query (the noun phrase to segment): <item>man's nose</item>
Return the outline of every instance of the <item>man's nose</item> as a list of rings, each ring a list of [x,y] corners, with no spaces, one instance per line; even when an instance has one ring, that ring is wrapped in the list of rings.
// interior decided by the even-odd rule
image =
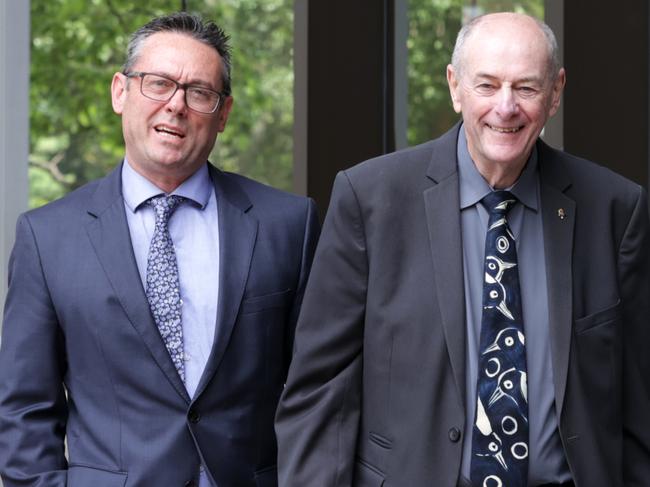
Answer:
[[[504,118],[509,118],[516,114],[519,108],[518,103],[514,91],[511,87],[503,87],[500,91],[498,96],[499,96],[497,107],[497,111],[500,116]]]
[[[174,94],[171,99],[167,101],[166,108],[167,110],[174,113],[186,113],[188,108],[187,107],[185,99],[185,89],[179,88]]]

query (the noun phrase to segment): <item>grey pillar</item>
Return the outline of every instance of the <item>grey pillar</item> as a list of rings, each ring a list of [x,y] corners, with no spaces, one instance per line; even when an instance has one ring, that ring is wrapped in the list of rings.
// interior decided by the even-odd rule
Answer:
[[[28,140],[29,120],[29,73],[30,45],[30,0],[1,0],[0,5],[0,108],[0,175],[0,305],[4,304],[7,279],[7,262],[13,244],[16,217],[28,207],[28,182],[27,173],[29,144]]]

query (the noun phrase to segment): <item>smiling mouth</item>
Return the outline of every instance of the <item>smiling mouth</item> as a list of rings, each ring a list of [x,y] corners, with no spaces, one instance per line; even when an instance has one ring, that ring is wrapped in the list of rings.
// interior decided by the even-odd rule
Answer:
[[[181,139],[185,137],[185,134],[174,129],[164,126],[156,126],[155,125],[154,130],[158,133],[169,135],[176,137],[181,138]]]
[[[499,127],[486,124],[488,128],[499,133],[515,133],[519,131],[523,128],[523,124],[522,126],[512,127]]]

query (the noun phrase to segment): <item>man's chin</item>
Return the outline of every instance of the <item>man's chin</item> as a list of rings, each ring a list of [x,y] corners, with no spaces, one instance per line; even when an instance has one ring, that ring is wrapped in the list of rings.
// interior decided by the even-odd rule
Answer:
[[[517,145],[500,146],[491,148],[487,153],[490,161],[496,164],[503,165],[513,165],[521,164],[523,159],[524,163],[528,158],[530,154],[530,150],[523,144],[515,144]]]
[[[186,155],[175,151],[161,151],[153,155],[152,160],[153,164],[163,170],[167,168],[171,170],[178,167],[183,165],[187,157]]]

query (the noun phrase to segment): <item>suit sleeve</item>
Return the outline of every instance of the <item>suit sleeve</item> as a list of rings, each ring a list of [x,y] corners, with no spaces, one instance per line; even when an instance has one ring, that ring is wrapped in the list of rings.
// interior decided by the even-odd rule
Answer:
[[[5,487],[62,487],[66,486],[67,464],[64,455],[64,439],[67,410],[63,381],[65,366],[63,338],[42,271],[40,258],[34,234],[27,217],[23,215],[17,222],[16,240],[9,263],[9,286],[6,300],[0,350],[0,473]]]
[[[356,440],[360,410],[363,335],[368,266],[363,223],[360,208],[352,187],[345,173],[339,173],[335,181],[330,205],[317,249],[296,332],[294,354],[287,382],[276,417],[276,430],[278,441],[279,486],[288,487],[303,487],[307,486],[336,487],[350,486],[352,482]]]
[[[650,486],[650,354],[648,350],[650,343],[650,226],[648,214],[648,203],[645,191],[639,187],[640,193],[619,248],[618,266],[624,329],[623,378],[623,461],[624,485],[628,487]]]
[[[285,346],[286,353],[285,362],[287,370],[291,359],[296,326],[303,299],[306,286],[310,272],[317,243],[320,232],[320,226],[316,206],[313,200],[309,198],[304,221],[304,235],[302,245],[300,271],[294,299],[292,305],[289,317],[289,325],[287,329],[287,334]]]

